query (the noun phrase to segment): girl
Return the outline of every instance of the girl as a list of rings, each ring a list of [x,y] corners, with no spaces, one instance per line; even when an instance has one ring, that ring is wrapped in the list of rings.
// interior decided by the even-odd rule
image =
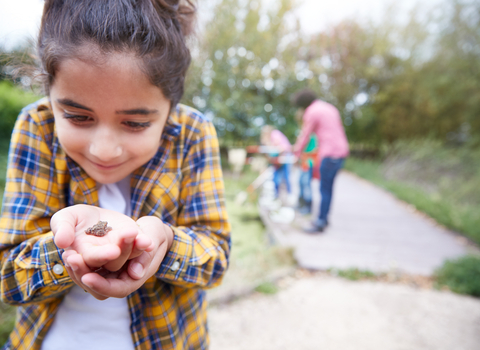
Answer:
[[[282,182],[285,182],[288,194],[291,194],[290,176],[291,168],[291,163],[287,161],[288,162],[281,161],[280,156],[291,156],[292,147],[287,137],[280,131],[269,125],[264,125],[261,130],[260,140],[262,144],[273,147],[277,151],[270,154],[271,162],[273,162],[275,167],[274,180],[276,197],[279,198],[280,190],[280,186]]]
[[[173,0],[46,0],[38,41],[38,54],[47,97],[24,109],[17,120],[11,141],[6,185],[0,227],[1,271],[1,301],[18,306],[16,325],[3,349],[204,349],[208,347],[205,289],[219,284],[227,268],[230,245],[229,227],[224,202],[224,194],[217,139],[212,124],[196,111],[178,103],[183,93],[185,75],[191,58],[185,43],[194,12],[194,5]]]

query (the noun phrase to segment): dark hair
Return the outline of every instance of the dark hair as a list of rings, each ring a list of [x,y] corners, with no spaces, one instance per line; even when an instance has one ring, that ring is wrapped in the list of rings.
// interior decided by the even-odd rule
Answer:
[[[37,50],[41,70],[40,76],[47,95],[61,61],[66,59],[78,56],[88,48],[88,58],[99,59],[104,55],[120,52],[133,54],[143,62],[142,68],[152,84],[159,87],[166,98],[172,102],[172,109],[183,96],[185,76],[191,60],[190,52],[186,45],[186,36],[192,32],[196,9],[190,0],[46,0],[38,39]]]
[[[305,109],[306,108],[317,99],[317,95],[316,94],[313,90],[307,88],[300,91],[293,95],[292,100],[293,105],[297,107],[303,108]]]

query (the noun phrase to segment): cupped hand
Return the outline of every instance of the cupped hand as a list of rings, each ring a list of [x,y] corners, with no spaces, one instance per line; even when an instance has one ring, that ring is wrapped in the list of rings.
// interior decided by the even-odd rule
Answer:
[[[71,275],[73,281],[92,294],[96,298],[101,300],[107,297],[123,298],[140,288],[144,283],[158,271],[160,265],[172,244],[174,235],[172,229],[168,226],[164,224],[156,217],[149,216],[140,218],[137,222],[140,231],[152,239],[153,245],[153,249],[148,251],[146,250],[140,255],[131,260],[120,270],[116,272],[103,271],[93,272],[83,263],[81,254],[65,252],[70,255],[65,258],[68,266],[67,270]]]
[[[92,269],[102,267],[111,271],[116,271],[122,268],[128,260],[138,257],[146,250],[152,250],[154,246],[151,239],[140,231],[136,222],[127,216],[117,212],[89,205],[76,205],[62,209],[53,216],[50,223],[54,236],[55,245],[66,250],[72,250],[81,255],[85,264]],[[112,230],[102,237],[85,234],[86,230],[100,221],[106,221]]]

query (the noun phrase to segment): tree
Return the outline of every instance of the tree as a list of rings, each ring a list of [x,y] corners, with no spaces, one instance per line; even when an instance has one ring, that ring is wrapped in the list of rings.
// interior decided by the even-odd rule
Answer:
[[[290,104],[290,95],[301,87],[306,86],[306,82],[295,78],[298,67],[299,48],[302,42],[298,23],[288,25],[289,16],[295,5],[293,0],[283,0],[276,2],[274,6],[267,9],[258,1],[225,0],[218,3],[213,10],[213,20],[209,22],[194,52],[192,66],[189,73],[184,101],[191,103],[213,120],[223,144],[231,145],[235,144],[242,145],[257,143],[260,127],[266,124],[273,124],[294,140],[297,125],[293,118],[295,111]]]
[[[480,3],[469,0],[449,0],[436,11],[423,11],[418,7],[412,11],[407,23],[397,22],[395,6],[386,13],[381,23],[363,22],[354,19],[346,20],[312,36],[303,36],[291,13],[295,6],[294,0],[281,0],[275,8],[264,9],[258,0],[224,0],[216,4],[213,15],[196,47],[193,64],[189,77],[185,101],[193,104],[212,119],[223,142],[228,145],[237,144],[241,145],[256,142],[261,126],[269,122],[280,129],[293,141],[298,128],[289,99],[292,93],[307,86],[318,92],[321,98],[335,105],[341,112],[350,142],[376,146],[402,139],[426,137],[463,142],[473,135],[480,137],[480,59]]]

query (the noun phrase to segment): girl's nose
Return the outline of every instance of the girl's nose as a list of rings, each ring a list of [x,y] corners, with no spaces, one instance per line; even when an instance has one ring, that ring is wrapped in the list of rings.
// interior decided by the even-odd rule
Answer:
[[[91,142],[89,151],[91,155],[102,161],[107,162],[112,160],[120,156],[121,156],[123,150],[121,145],[113,138],[109,137],[100,137]]]

